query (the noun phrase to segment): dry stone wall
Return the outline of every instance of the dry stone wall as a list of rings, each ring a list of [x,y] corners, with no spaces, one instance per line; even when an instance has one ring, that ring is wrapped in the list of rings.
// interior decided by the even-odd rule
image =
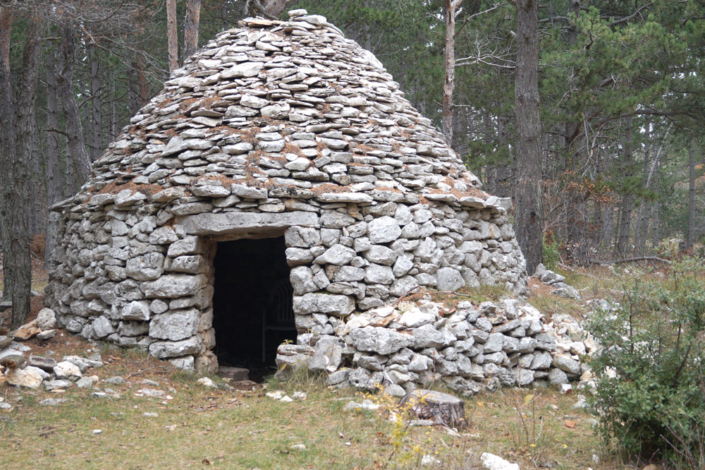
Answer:
[[[481,192],[478,181],[425,118],[418,114],[377,60],[321,17],[294,10],[290,22],[250,19],[212,40],[166,83],[164,91],[144,106],[94,166],[92,176],[76,196],[53,207],[61,214],[61,245],[51,271],[46,303],[57,312],[59,323],[73,333],[126,346],[138,346],[185,369],[213,370],[217,363],[213,354],[213,261],[218,241],[242,238],[284,236],[294,292],[294,307],[301,345],[316,336],[333,334],[352,312],[382,308],[418,287],[452,291],[468,285],[497,284],[519,293],[526,289],[525,264],[506,211],[508,202]]]
[[[461,395],[470,396],[481,391],[514,386],[561,385],[580,380],[583,386],[593,386],[588,366],[582,362],[583,358],[598,351],[597,344],[572,316],[557,314],[548,319],[531,305],[512,299],[475,305],[468,301],[455,301],[453,307],[431,301],[430,295],[418,302],[402,302],[354,314],[328,335],[307,333],[300,336],[298,345],[280,345],[277,358],[278,377],[286,378],[298,368],[327,375],[328,385],[339,387],[353,387],[364,390],[384,389],[387,394],[402,396],[417,388],[444,384]]]

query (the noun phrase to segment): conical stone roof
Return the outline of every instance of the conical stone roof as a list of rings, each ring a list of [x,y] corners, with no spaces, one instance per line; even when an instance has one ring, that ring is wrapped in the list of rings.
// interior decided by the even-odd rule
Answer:
[[[316,313],[333,317],[325,332],[338,325],[337,318],[390,303],[419,286],[447,290],[482,284],[501,284],[517,292],[525,289],[524,261],[505,209],[505,201],[482,192],[478,181],[427,118],[416,111],[379,61],[321,16],[292,11],[290,22],[246,18],[238,28],[219,34],[173,74],[163,90],[134,116],[119,138],[93,166],[93,175],[76,196],[53,207],[61,216],[61,247],[50,275],[47,303],[58,311],[60,322],[73,332],[126,345],[142,345],[157,357],[174,358],[184,368],[208,356],[214,341],[207,317],[212,314],[214,240],[261,235],[267,230],[285,232],[298,326]]]
[[[219,196],[228,190],[211,190],[209,179],[219,175],[250,186],[271,188],[276,194],[295,187],[308,197],[314,194],[320,202],[382,202],[405,200],[406,194],[414,194],[409,202],[418,203],[417,196],[481,209],[487,195],[477,190],[479,182],[446,143],[442,134],[412,107],[397,84],[372,54],[346,38],[320,15],[302,15],[285,22],[254,19],[241,21],[243,28],[226,31],[205,46],[167,81],[164,90],[132,118],[130,127],[94,166],[94,175],[85,194],[113,192],[126,182],[182,189],[185,195]]]

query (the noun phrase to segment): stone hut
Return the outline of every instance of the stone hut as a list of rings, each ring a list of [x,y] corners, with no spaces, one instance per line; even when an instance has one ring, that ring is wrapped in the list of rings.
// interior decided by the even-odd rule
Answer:
[[[297,10],[286,22],[257,19],[242,20],[239,28],[221,33],[173,74],[162,92],[143,107],[93,167],[92,176],[76,196],[53,207],[60,215],[60,245],[47,290],[47,304],[57,312],[59,323],[72,333],[125,346],[138,346],[187,370],[211,371],[241,353],[272,363],[279,344],[288,339],[302,346],[315,344],[316,337],[335,336],[352,313],[385,307],[420,287],[451,291],[467,286],[496,283],[518,293],[526,289],[525,263],[507,214],[506,201],[487,194],[435,127],[415,110],[379,61],[322,17]]]

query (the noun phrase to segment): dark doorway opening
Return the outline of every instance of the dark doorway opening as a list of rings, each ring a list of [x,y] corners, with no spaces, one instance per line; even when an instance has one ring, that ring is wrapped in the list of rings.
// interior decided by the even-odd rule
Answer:
[[[277,346],[286,340],[296,341],[296,332],[292,307],[293,292],[289,279],[289,268],[286,261],[284,237],[263,239],[246,239],[218,243],[214,262],[215,274],[213,303],[216,340],[215,352],[221,366],[245,367],[250,370],[250,379],[257,381],[276,371],[274,362]]]

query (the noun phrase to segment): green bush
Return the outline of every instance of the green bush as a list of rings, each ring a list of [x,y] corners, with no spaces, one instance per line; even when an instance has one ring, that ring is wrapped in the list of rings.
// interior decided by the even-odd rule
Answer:
[[[705,469],[705,381],[703,362],[705,358],[705,284],[702,270],[695,259],[688,259],[673,266],[668,276],[662,279],[636,280],[627,287],[622,305],[616,312],[599,312],[589,322],[589,329],[602,345],[602,352],[593,358],[591,365],[596,376],[597,390],[591,401],[591,409],[600,416],[599,431],[607,443],[612,443],[634,456],[647,459],[658,458],[676,467]]]
[[[561,258],[559,248],[560,250],[560,242],[553,237],[547,237],[544,233],[543,240],[543,263],[546,268],[550,270],[555,270],[560,262]]]

